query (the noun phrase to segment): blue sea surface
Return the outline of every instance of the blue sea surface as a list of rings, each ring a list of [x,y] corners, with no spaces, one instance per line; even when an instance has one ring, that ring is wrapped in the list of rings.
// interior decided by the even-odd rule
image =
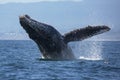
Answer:
[[[120,42],[118,41],[86,41],[71,43],[69,45],[73,50],[73,51],[77,58],[77,60],[65,60],[61,61],[45,60],[40,59],[41,57],[40,51],[39,50],[37,46],[33,41],[26,40],[1,40],[0,43],[0,80],[120,80]]]

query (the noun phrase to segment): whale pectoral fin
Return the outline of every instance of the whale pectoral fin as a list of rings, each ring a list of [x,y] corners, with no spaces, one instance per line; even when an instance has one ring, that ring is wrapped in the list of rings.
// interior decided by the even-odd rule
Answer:
[[[104,26],[89,26],[85,28],[77,29],[65,34],[64,35],[64,39],[65,43],[67,43],[71,41],[80,41],[93,36],[99,34],[109,31],[111,29],[109,27],[102,25]]]

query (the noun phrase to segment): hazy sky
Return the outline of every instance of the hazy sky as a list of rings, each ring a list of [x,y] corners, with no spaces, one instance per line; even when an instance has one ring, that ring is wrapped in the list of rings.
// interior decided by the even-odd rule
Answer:
[[[111,27],[112,29],[112,30],[108,32],[92,38],[90,39],[111,40],[120,40],[120,34],[119,36],[120,30],[120,26],[119,28],[120,22],[120,0],[0,0],[0,39],[28,39],[27,35],[26,37],[26,32],[20,27],[19,20],[18,16],[23,14],[27,14],[31,16],[33,18],[37,20],[42,22],[47,23],[53,26],[57,29],[63,34],[66,32],[68,32],[71,30],[87,26],[88,25],[107,25]]]

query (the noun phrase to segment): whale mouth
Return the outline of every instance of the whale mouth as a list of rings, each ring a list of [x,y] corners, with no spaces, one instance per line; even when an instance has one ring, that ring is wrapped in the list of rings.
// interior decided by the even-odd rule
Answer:
[[[30,16],[26,15],[22,15],[20,16],[19,17],[19,18],[21,25],[26,24],[30,24],[31,20]],[[21,26],[24,27],[26,26]]]
[[[29,16],[27,15],[21,15],[23,16],[19,16],[19,20],[21,25],[25,30],[27,28],[25,27],[30,27],[30,23],[31,21]]]
[[[21,20],[26,18],[30,19],[30,16],[26,15],[23,15],[19,16],[20,21]]]
[[[21,15],[23,16],[19,16],[19,19],[22,29],[23,27],[28,34],[31,39],[36,39],[36,38],[40,36],[37,34],[39,34],[37,30],[37,27],[33,26],[36,24],[32,22],[34,21],[27,15]]]

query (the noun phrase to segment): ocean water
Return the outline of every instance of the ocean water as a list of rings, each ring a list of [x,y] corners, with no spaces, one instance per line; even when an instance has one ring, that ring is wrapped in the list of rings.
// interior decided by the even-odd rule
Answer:
[[[25,40],[17,41],[7,40],[5,41],[0,41],[0,80],[120,80],[120,42],[118,41],[86,41],[70,43],[69,46],[72,48],[77,60],[67,60],[59,61],[41,60],[40,58],[41,56],[36,44],[32,41],[23,41]]]

